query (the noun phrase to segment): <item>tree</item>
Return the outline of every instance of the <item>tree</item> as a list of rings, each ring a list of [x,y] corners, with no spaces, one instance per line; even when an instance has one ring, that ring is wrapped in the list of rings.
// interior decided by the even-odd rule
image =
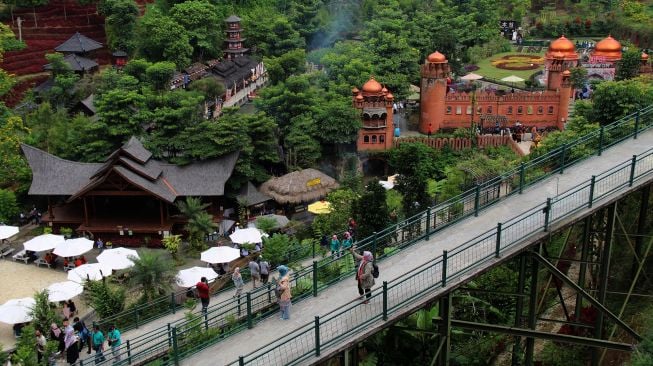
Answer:
[[[109,47],[113,50],[121,50],[131,54],[136,47],[135,41],[136,39],[136,27],[139,11],[137,4],[134,0],[102,0],[99,9],[101,14],[105,16],[105,28]]]
[[[135,91],[127,91],[119,89],[115,89],[98,96],[95,103],[96,104],[98,120],[106,126],[108,135],[106,140],[116,147],[131,136],[139,134],[141,130],[138,120],[134,116],[134,112],[143,108],[145,100],[144,96]]]
[[[223,7],[219,8],[204,0],[188,0],[174,5],[170,11],[170,17],[185,29],[187,33],[195,54],[201,61],[206,56],[213,57],[218,56],[222,40],[221,34],[222,30],[222,19],[224,19],[224,15]]]
[[[190,64],[193,51],[190,41],[188,33],[185,29],[171,18],[165,15],[155,7],[150,7],[143,17],[141,17],[138,26],[137,37],[138,49],[143,56],[150,61],[170,61],[180,68],[184,68]]]
[[[75,90],[74,86],[79,79],[79,76],[72,71],[68,63],[64,59],[63,53],[53,53],[51,54],[46,54],[45,56],[51,66],[52,74],[54,81],[52,86],[45,95],[45,98],[52,104],[58,107],[63,107],[73,100],[75,98],[74,91]]]
[[[603,125],[610,123],[628,114],[633,113],[638,110],[653,103],[653,83],[648,79],[643,77],[628,80],[603,82],[597,85],[592,96],[593,103],[592,114],[592,120],[597,121]]]
[[[428,204],[427,183],[429,178],[434,177],[437,173],[437,169],[434,163],[437,159],[436,152],[425,145],[418,143],[402,144],[397,148],[390,151],[390,164],[397,172],[399,176],[396,188],[403,196],[403,207],[406,217],[410,217],[426,208]]]
[[[105,281],[86,281],[84,284],[85,289],[82,296],[85,303],[94,309],[101,319],[108,318],[123,311],[125,306],[125,289],[122,287],[109,284]]]
[[[162,91],[168,89],[169,82],[170,82],[174,75],[176,68],[175,64],[171,62],[165,61],[157,62],[147,67],[146,72],[147,79],[154,89],[158,91]]]
[[[366,187],[362,195],[356,202],[354,206],[354,216],[358,224],[357,233],[357,238],[365,238],[369,236],[374,232],[380,232],[390,224],[388,207],[386,200],[386,191],[376,180],[372,180]]]
[[[182,242],[181,235],[169,235],[162,239],[162,243],[164,247],[171,255],[174,260],[177,261],[180,259],[178,257]]]
[[[262,255],[268,260],[273,267],[280,265],[286,262],[290,249],[292,246],[291,238],[284,234],[276,233],[271,236],[263,239],[264,243]]]
[[[317,134],[317,128],[310,115],[306,114],[291,118],[289,132],[284,137],[284,143],[286,158],[285,164],[291,169],[300,168],[306,168],[314,166],[321,157],[321,147],[319,142],[316,138]]]
[[[262,55],[275,57],[280,56],[292,50],[305,48],[305,41],[297,31],[292,26],[286,17],[280,14],[265,12],[261,13],[253,13],[243,19],[243,23],[246,36],[250,41]],[[261,19],[268,19],[271,21],[262,22]]]
[[[580,89],[584,87],[587,81],[587,69],[583,67],[575,67],[570,69],[570,80],[572,87],[576,89]]]
[[[14,222],[19,212],[18,206],[15,193],[13,191],[2,189],[0,189],[0,222],[5,223],[9,223]]]
[[[305,72],[306,68],[306,52],[302,49],[294,49],[277,57],[265,58],[265,64],[271,83],[274,84],[285,80],[291,75],[296,75]]]
[[[636,77],[639,75],[639,71],[641,60],[641,54],[638,49],[632,47],[627,51],[622,53],[622,58],[618,61],[617,60],[615,80],[617,81],[631,79]]]
[[[187,197],[185,201],[179,201],[175,204],[179,210],[187,219],[187,223],[185,227],[188,233],[188,239],[191,245],[195,249],[202,249],[204,245],[204,237],[214,231],[217,225],[213,221],[213,217],[204,210],[210,205],[208,204],[203,204],[199,198],[193,197]]]
[[[313,228],[316,233],[320,235],[328,235],[340,233],[347,229],[349,219],[352,215],[353,205],[358,198],[354,192],[348,189],[341,188],[331,192],[327,195],[326,199],[331,205],[331,212],[327,214],[318,215],[313,222]]]
[[[156,297],[164,294],[171,288],[172,272],[173,266],[169,259],[154,252],[146,251],[141,251],[138,258],[130,258],[135,265],[129,269],[130,278],[130,282],[133,287],[141,289],[144,301],[149,301]]]
[[[335,144],[342,143],[350,143],[356,141],[361,124],[359,113],[352,105],[351,100],[348,96],[343,96],[334,94],[330,94],[318,105],[315,117],[316,123],[320,128],[320,136],[322,142]]]
[[[6,119],[5,123],[0,125],[0,188],[9,188],[19,193],[27,191],[31,177],[31,171],[26,161],[20,151],[20,145],[25,139],[30,130],[25,127],[21,118],[16,116],[12,116]]]
[[[147,80],[146,73],[147,68],[153,64],[143,59],[132,59],[127,63],[123,69],[124,73],[133,77],[137,79],[142,82],[144,82]]]
[[[216,78],[212,77],[206,77],[201,79],[193,81],[189,86],[189,89],[201,93],[204,97],[204,101],[211,101],[216,99],[221,96],[225,92],[224,85],[217,80]]]
[[[257,228],[262,231],[269,234],[270,233],[276,228],[277,228],[277,220],[272,217],[258,217],[256,220],[256,228]]]

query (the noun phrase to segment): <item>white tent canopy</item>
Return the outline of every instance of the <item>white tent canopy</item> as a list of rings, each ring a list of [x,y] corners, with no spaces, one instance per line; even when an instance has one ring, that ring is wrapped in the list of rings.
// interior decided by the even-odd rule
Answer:
[[[470,73],[466,75],[462,77],[461,76],[461,80],[472,81],[483,79],[483,77],[484,76],[473,73]]]
[[[35,300],[32,298],[22,298],[20,299],[12,299],[0,306],[0,322],[10,324],[25,323],[32,320],[31,311],[35,304]]]
[[[54,283],[47,287],[49,298],[49,302],[57,302],[61,301],[68,300],[82,293],[83,291],[83,286],[79,283],[71,281],[65,281],[63,282]]]
[[[37,252],[45,251],[53,249],[58,245],[64,242],[65,240],[64,236],[60,235],[47,234],[43,234],[27,241],[24,244],[25,251],[26,250]]]
[[[112,275],[112,270],[110,267],[100,263],[93,263],[91,264],[85,264],[80,266],[73,269],[68,272],[68,279],[78,283],[82,283],[87,280],[100,280],[104,277]]]
[[[208,263],[227,263],[232,261],[240,257],[240,251],[237,249],[225,246],[221,246],[219,247],[213,247],[201,253],[201,260]]]
[[[524,81],[524,79],[514,75],[510,75],[501,79],[501,81],[515,83]]]
[[[54,249],[53,253],[61,257],[72,257],[81,255],[93,249],[93,241],[86,238],[76,238],[74,239],[66,240],[62,243],[58,244]]]
[[[140,258],[136,250],[129,249],[125,248],[116,248],[114,249],[107,249],[102,252],[97,258],[98,262],[114,270],[120,270],[132,267],[134,264],[131,258]]]
[[[202,277],[206,277],[209,282],[213,280],[219,276],[212,268],[206,267],[199,267],[195,266],[197,267],[193,267],[179,271],[176,277],[176,283],[181,287],[193,287],[199,282]]]
[[[2,240],[6,239],[15,235],[19,232],[19,228],[16,226],[14,226],[0,225],[0,240]]]
[[[262,241],[263,233],[259,229],[253,228],[247,228],[243,229],[237,230],[232,234],[230,236],[231,241],[235,243],[241,244],[246,243],[261,243]]]

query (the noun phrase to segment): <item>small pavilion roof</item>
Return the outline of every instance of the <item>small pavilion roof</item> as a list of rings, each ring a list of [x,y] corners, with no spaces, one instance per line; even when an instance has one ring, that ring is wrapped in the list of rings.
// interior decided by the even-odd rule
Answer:
[[[240,22],[241,20],[242,19],[235,15],[231,15],[224,21],[230,23]]]
[[[237,197],[238,200],[242,200],[246,201],[248,206],[256,205],[273,199],[270,196],[262,193],[248,180],[247,184],[242,187]]]
[[[99,49],[104,46],[100,43],[83,35],[77,32],[67,40],[60,45],[55,48],[56,52],[77,53],[84,53]]]
[[[29,194],[34,195],[52,195],[69,196],[69,201],[73,200],[101,185],[111,176],[116,175],[133,185],[167,202],[173,203],[177,197],[188,196],[224,196],[224,185],[231,175],[238,157],[239,152],[233,152],[220,158],[195,163],[185,166],[179,166],[159,161],[151,158],[152,154],[146,149],[137,138],[132,137],[129,141],[110,155],[104,163],[80,163],[59,158],[41,150],[27,145],[22,145],[22,149],[32,170],[33,176]]]
[[[79,56],[75,54],[69,54],[64,57],[64,61],[70,66],[71,70],[78,72],[83,71],[87,71],[92,69],[98,67],[98,63],[94,61],[84,57]],[[53,65],[47,64],[42,67],[46,70],[51,70]]]

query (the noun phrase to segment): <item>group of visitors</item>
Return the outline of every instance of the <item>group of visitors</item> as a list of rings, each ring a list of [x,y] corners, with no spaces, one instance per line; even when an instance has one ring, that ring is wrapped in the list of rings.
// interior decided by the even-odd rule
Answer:
[[[356,221],[352,218],[349,218],[348,223],[348,229],[344,232],[342,240],[340,240],[337,234],[333,234],[330,241],[327,237],[327,235],[323,235],[320,243],[323,247],[327,247],[330,249],[331,255],[334,259],[341,257],[344,252],[348,250],[352,247],[357,225]]]
[[[255,260],[251,260],[248,264],[248,268],[250,269],[250,273],[252,280],[253,289],[257,288],[256,287],[256,281],[260,281],[263,286],[268,283],[269,276],[270,264],[265,260],[261,257],[259,257]]]
[[[66,301],[61,301],[60,304],[62,308],[62,313],[63,317],[68,319],[77,314],[77,309],[75,303],[71,300],[64,300]]]

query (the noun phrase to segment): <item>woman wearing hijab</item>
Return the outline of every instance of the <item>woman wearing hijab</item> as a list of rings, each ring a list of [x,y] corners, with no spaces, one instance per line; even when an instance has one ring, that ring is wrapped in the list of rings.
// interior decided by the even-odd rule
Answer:
[[[277,283],[278,289],[280,293],[279,301],[280,309],[281,314],[280,319],[285,320],[290,320],[291,298],[292,297],[291,292],[290,281],[288,272],[288,268],[284,265],[280,265],[277,269],[279,273],[279,277]]]
[[[57,350],[62,353],[65,349],[64,337],[64,333],[62,331],[58,326],[56,323],[52,323],[51,326],[50,339],[58,342],[58,346]]]
[[[373,257],[372,253],[368,251],[364,251],[362,256],[355,252],[353,247],[351,250],[352,255],[358,260],[360,261],[357,272],[356,277],[358,281],[358,290],[362,300],[364,293],[366,297],[364,304],[368,304],[371,297],[371,289],[375,283],[373,275]]]
[[[77,337],[75,336],[73,327],[65,327],[64,344],[65,346],[66,360],[70,365],[74,365],[79,357],[79,347],[77,343]]]
[[[332,237],[330,244],[331,254],[334,259],[338,258],[339,256],[340,249],[341,245],[340,241],[338,240],[338,236],[334,234]]]
[[[244,286],[244,282],[240,273],[240,269],[239,267],[235,267],[232,276],[232,280],[236,289],[236,291],[233,297],[235,298],[240,297],[242,290]]]

